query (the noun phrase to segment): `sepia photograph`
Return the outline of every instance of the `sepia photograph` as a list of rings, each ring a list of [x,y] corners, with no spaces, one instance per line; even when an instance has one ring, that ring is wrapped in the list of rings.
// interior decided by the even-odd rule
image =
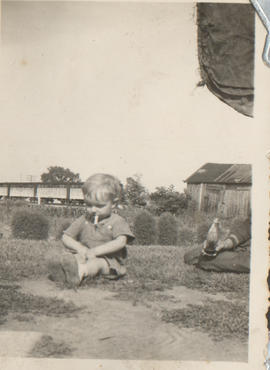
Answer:
[[[61,1],[3,1],[0,70],[0,99],[2,127],[0,145],[0,358],[53,359],[189,361],[248,363],[250,332],[250,281],[254,245],[252,236],[254,199],[253,195],[255,139],[254,132],[256,92],[255,83],[255,10],[250,3],[202,3],[190,2],[172,3]]]

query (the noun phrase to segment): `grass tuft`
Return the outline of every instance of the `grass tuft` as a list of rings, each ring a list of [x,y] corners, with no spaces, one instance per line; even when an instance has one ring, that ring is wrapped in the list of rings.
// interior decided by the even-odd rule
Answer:
[[[61,317],[60,316],[70,317],[82,309],[71,302],[66,302],[60,299],[37,296],[20,292],[20,287],[15,285],[0,285],[0,294],[1,298],[0,303],[0,323],[4,323],[6,317],[8,313],[16,313],[23,314],[30,313],[34,315],[38,314],[41,315]]]
[[[180,310],[169,311],[163,313],[163,320],[184,327],[192,327],[209,332],[212,337],[222,338],[230,335],[244,340],[247,336],[248,320],[248,308],[249,274],[218,273],[204,271],[185,264],[183,258],[188,247],[176,246],[162,246],[158,245],[142,246],[128,246],[127,275],[117,281],[110,281],[104,278],[89,279],[83,284],[82,289],[86,289],[90,286],[110,290],[116,293],[119,299],[132,301],[133,304],[146,303],[152,300],[157,300],[160,295],[158,293],[176,286],[183,286],[212,294],[222,293],[228,298],[233,298],[233,302],[223,301],[208,302],[205,306],[194,305]],[[57,259],[63,254],[63,244],[59,241],[38,241],[18,240],[3,238],[0,245],[0,278],[5,284],[0,285],[0,325],[5,322],[8,312],[16,313],[19,320],[27,319],[24,314],[39,314],[57,316],[71,316],[77,313],[80,308],[72,304],[53,298],[46,298],[23,294],[13,282],[23,279],[42,279],[48,276],[48,261]],[[47,357],[56,355],[50,348],[52,341],[50,339],[45,347],[49,348]],[[57,356],[66,350],[60,344]]]
[[[184,286],[191,289],[195,289],[212,294],[222,293],[229,297],[235,296],[239,300],[247,301],[249,289],[249,274],[221,273],[203,271],[192,266],[186,265],[183,260],[184,253],[188,249],[171,246],[129,246],[128,251],[127,270],[128,272],[126,276],[118,281],[111,281],[101,278],[87,280],[85,286],[97,286],[117,292],[120,299],[142,301],[154,299],[156,296],[155,292],[171,288],[175,286]]]
[[[248,337],[248,309],[247,304],[236,302],[238,303],[223,301],[214,301],[210,300],[206,305],[190,305],[186,308],[168,311],[164,311],[162,317],[162,321],[173,323],[177,325],[181,328],[196,328],[206,332],[215,340],[221,341],[225,338],[237,338],[242,341],[246,342]]]
[[[42,358],[46,357],[59,358],[70,356],[74,350],[73,348],[68,345],[63,341],[55,341],[52,337],[48,335],[44,335],[35,345],[30,354],[31,357],[37,357]]]
[[[63,244],[59,241],[42,241],[7,239],[2,239],[0,245],[0,279],[14,282],[19,280],[28,278],[31,279],[38,279],[48,275],[47,263],[48,259],[54,259],[59,257],[63,251]]]

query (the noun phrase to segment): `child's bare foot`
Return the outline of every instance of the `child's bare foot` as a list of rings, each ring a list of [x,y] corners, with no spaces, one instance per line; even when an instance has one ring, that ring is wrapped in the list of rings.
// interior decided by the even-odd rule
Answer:
[[[68,288],[72,288],[75,289],[80,286],[80,282],[81,280],[79,276],[78,263],[76,257],[72,254],[68,254],[63,257],[61,264],[63,270],[65,275],[65,283]]]
[[[109,274],[102,275],[104,276],[104,278],[111,280],[117,280],[121,278],[126,275],[126,268],[125,266],[121,266],[117,268],[117,270],[110,268],[110,270]]]
[[[60,262],[53,261],[49,261],[51,262],[48,262],[48,267],[49,273],[48,278],[52,281],[57,282],[64,283],[66,279],[65,276],[64,270],[63,270]]]

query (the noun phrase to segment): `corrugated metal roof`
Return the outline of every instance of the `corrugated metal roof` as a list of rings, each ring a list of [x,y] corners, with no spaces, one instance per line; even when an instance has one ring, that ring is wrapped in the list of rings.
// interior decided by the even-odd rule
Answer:
[[[251,178],[252,177],[251,172],[252,172],[250,164],[235,164],[213,163],[207,163],[185,180],[185,182],[190,184],[209,183],[244,184],[251,184],[252,181]]]
[[[221,183],[219,182],[226,183],[250,183],[251,185],[252,179],[252,169],[250,164],[235,164],[226,171],[216,179],[216,182]]]

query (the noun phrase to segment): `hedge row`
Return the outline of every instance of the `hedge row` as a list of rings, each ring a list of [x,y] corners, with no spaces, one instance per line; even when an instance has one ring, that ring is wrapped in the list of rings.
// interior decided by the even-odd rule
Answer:
[[[39,205],[31,203],[21,200],[8,200],[0,202],[0,217],[3,215],[8,216],[12,216],[14,212],[15,212],[19,209],[26,209],[40,212],[41,213],[50,217],[59,217],[76,218],[80,216],[85,213],[85,208],[81,206],[64,206],[42,205],[44,204]]]
[[[197,215],[197,220],[189,218],[179,217],[174,216],[170,213],[166,212],[162,214],[158,217],[145,210],[132,208],[119,211],[120,215],[126,219],[130,226],[135,236],[135,243],[142,245],[158,244],[161,245],[188,245],[196,243],[201,243],[205,238],[210,225],[209,220]],[[50,225],[52,226],[51,233],[55,239],[60,239],[64,229],[66,229],[72,221],[80,216],[85,212],[85,208],[81,207],[61,207],[29,205],[21,204],[21,206],[13,208],[11,225],[12,227],[12,233],[15,238],[40,239],[47,239]]]
[[[49,228],[49,222],[48,218],[39,212],[28,209],[22,209],[13,215],[11,224],[12,234],[14,238],[25,239],[43,240],[48,238]]]
[[[179,227],[178,218],[174,216],[170,213],[165,212],[158,217],[155,217],[150,213],[146,211],[142,211],[136,215],[133,227],[133,231],[136,239],[136,243],[140,245],[149,245],[153,244],[166,245],[188,245],[196,242],[197,236],[197,231],[194,227],[193,230],[186,226]]]

